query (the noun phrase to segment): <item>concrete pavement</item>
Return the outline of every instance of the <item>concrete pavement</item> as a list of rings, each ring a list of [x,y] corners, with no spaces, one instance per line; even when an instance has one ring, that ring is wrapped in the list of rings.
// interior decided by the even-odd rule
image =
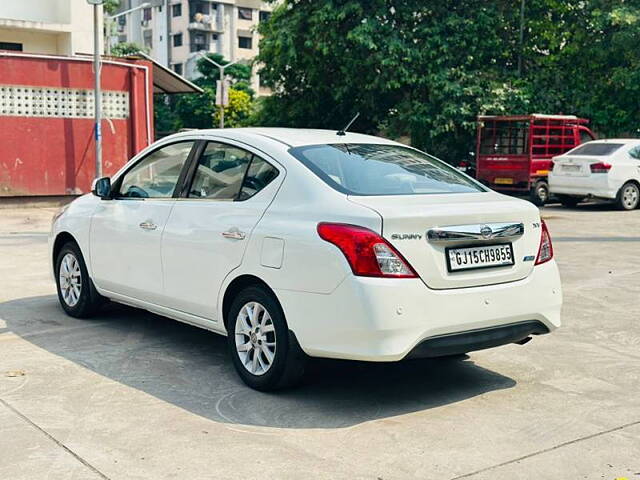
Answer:
[[[114,305],[92,320],[77,320],[66,316],[58,305],[53,282],[49,277],[45,235],[54,209],[0,209],[0,479],[299,479],[590,479],[640,478],[640,211],[619,212],[598,204],[569,209],[551,206],[542,211],[549,224],[562,277],[565,298],[564,327],[552,335],[536,338],[525,346],[512,345],[471,354],[465,361],[423,360],[384,365],[315,360],[301,388],[271,395],[245,388],[233,371],[222,337],[141,311]]]

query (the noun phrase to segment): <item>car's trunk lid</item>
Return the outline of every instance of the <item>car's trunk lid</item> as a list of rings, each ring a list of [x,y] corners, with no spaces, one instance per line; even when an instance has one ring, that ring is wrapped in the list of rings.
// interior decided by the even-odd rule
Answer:
[[[435,289],[462,288],[503,283],[519,280],[528,276],[533,268],[540,240],[540,219],[538,209],[530,203],[491,192],[457,194],[380,196],[349,196],[350,201],[369,207],[382,216],[382,236],[394,246],[412,266],[428,287]],[[512,242],[514,265],[483,268],[450,272],[447,265],[447,248],[502,244]],[[427,238],[427,232],[432,229],[447,230],[447,226],[465,227],[469,230],[478,229],[488,224],[523,224],[524,232],[511,238],[467,239],[431,241]]]
[[[607,157],[601,158],[600,159],[592,157],[577,156],[563,155],[563,156],[554,158],[554,163],[553,174],[557,176],[578,177],[589,177],[591,174],[590,165],[592,164],[599,163],[606,160]]]

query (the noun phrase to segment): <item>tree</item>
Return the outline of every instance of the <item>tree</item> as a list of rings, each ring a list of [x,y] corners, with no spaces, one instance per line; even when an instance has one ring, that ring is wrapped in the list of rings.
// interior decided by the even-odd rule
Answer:
[[[574,113],[591,117],[601,131],[628,131],[638,119],[639,102],[629,106],[629,98],[637,98],[639,68],[638,36],[639,0],[612,2],[605,0],[585,0],[581,2],[563,2],[556,0],[527,0],[522,74],[518,76],[520,2],[506,1],[459,0],[452,2],[425,0],[285,0],[276,7],[269,21],[260,25],[260,46],[261,80],[276,92],[264,101],[258,120],[265,125],[341,128],[358,110],[361,114],[353,129],[365,132],[410,137],[413,144],[451,161],[460,159],[473,149],[477,114]]]

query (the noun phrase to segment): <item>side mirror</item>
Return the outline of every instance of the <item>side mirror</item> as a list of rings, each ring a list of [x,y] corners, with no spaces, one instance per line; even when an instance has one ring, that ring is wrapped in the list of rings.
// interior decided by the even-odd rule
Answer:
[[[109,177],[102,177],[93,181],[92,189],[92,193],[102,199],[111,199],[111,182]]]

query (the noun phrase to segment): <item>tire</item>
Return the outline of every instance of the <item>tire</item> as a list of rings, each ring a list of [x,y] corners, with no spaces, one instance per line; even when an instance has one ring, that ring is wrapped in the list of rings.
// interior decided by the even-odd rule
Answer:
[[[616,203],[619,209],[628,211],[633,210],[639,206],[640,202],[640,188],[637,183],[632,182],[628,182],[623,185],[619,191],[616,199]]]
[[[530,191],[529,200],[535,205],[540,207],[544,205],[548,201],[549,197],[549,189],[548,184],[545,180],[541,180],[536,182],[534,186]]]
[[[584,199],[580,197],[576,197],[568,195],[558,195],[558,199],[563,206],[568,207],[574,207]]]
[[[262,391],[270,391],[285,388],[295,384],[303,377],[306,357],[293,334],[288,328],[284,314],[278,301],[268,289],[257,284],[243,289],[234,299],[227,318],[227,342],[232,361],[239,376],[249,387]]]
[[[55,270],[55,278],[59,302],[68,315],[78,318],[87,318],[96,312],[104,302],[105,298],[98,294],[92,281],[88,274],[87,268],[81,252],[77,244],[73,242],[68,242],[61,249],[56,257]]]

